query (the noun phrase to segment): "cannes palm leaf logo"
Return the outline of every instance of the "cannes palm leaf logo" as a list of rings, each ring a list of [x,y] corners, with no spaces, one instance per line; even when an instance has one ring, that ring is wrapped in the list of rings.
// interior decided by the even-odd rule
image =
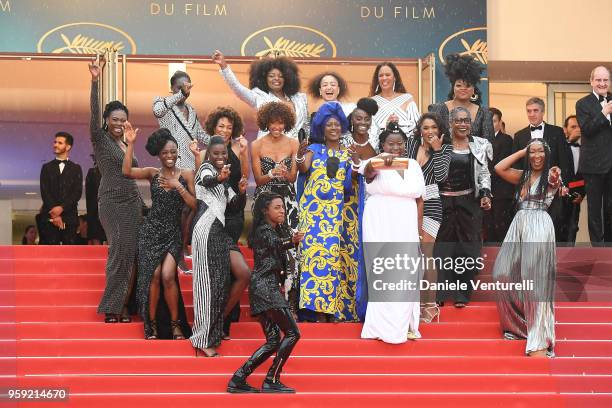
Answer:
[[[460,55],[469,55],[481,63],[486,65],[488,60],[488,51],[487,42],[482,41],[478,38],[471,46],[465,39],[461,38],[460,41],[462,45],[465,49],[465,51],[461,52]]]
[[[326,51],[326,46],[322,43],[305,43],[294,41],[287,39],[282,36],[280,37],[273,43],[267,36],[263,36],[263,40],[265,43],[267,48],[256,53],[255,56],[260,57],[266,57],[271,56],[275,57],[280,56],[309,58],[320,58],[322,53]]]
[[[95,54],[102,53],[110,49],[120,51],[125,48],[123,42],[124,41],[107,41],[86,37],[78,33],[72,40],[63,33],[60,33],[60,37],[64,43],[64,46],[52,50],[52,53],[62,53],[67,52],[75,54]]]

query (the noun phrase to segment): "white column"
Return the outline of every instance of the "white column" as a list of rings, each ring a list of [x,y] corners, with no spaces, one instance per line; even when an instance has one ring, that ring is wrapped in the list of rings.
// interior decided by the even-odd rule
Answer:
[[[10,200],[0,200],[0,245],[12,245],[12,205]]]

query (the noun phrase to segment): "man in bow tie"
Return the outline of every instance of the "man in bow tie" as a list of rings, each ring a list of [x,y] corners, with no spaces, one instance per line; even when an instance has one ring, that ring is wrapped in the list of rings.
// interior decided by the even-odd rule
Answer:
[[[585,195],[584,180],[578,169],[580,153],[580,148],[581,130],[575,115],[570,115],[565,120],[563,129],[569,148],[566,152],[568,167],[561,169],[564,183],[570,190],[570,194],[562,198],[562,218],[564,221],[561,228],[556,231],[557,237],[557,242],[563,242],[571,246],[575,244],[579,221],[580,211],[580,205]]]
[[[53,148],[56,159],[44,164],[41,170],[40,179],[40,188],[43,204],[40,213],[37,218],[40,229],[40,244],[57,245],[61,244],[68,245],[75,244],[78,224],[78,202],[82,194],[82,171],[79,165],[69,160],[68,156],[73,144],[73,136],[66,132],[58,132],[55,136]]]
[[[576,116],[582,133],[579,164],[579,171],[583,174],[586,189],[588,209],[588,222],[590,239],[593,246],[602,246],[612,241],[612,126],[611,122],[612,106],[612,96],[609,91],[610,83],[610,70],[602,65],[593,69],[590,76],[590,81],[593,91],[576,102]]]

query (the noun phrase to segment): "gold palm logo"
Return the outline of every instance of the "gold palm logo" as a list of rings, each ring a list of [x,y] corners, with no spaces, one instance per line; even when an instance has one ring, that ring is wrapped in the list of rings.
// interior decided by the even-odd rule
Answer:
[[[111,49],[119,51],[126,54],[137,54],[137,49],[136,44],[129,34],[118,28],[105,24],[94,22],[79,22],[62,25],[54,28],[46,32],[40,39],[37,44],[37,51],[40,53],[61,53],[84,54],[99,54]]]
[[[89,38],[78,34],[71,40],[64,34],[60,32],[60,36],[64,42],[65,46],[57,48],[51,51],[53,53],[58,53],[69,52],[75,54],[98,54],[103,53],[109,49],[113,49],[120,52],[124,47],[123,41],[111,41],[97,40],[93,38]]]
[[[295,41],[292,41],[281,36],[273,43],[267,36],[263,36],[263,40],[266,44],[267,48],[256,53],[255,56],[259,57],[274,56],[303,57],[320,58],[322,53],[326,51],[326,49],[323,43],[315,44],[317,43],[303,43]]]
[[[486,65],[488,60],[488,49],[487,42],[477,39],[474,43],[470,45],[465,39],[461,38],[460,41],[466,51],[460,52],[460,55],[469,55],[481,63]]]
[[[284,56],[298,58],[332,58],[336,57],[336,46],[332,39],[324,33],[311,27],[292,25],[281,25],[263,28],[249,35],[242,44],[241,49],[241,55],[245,56],[248,55],[259,57],[271,57]],[[296,41],[292,38],[296,38],[302,41]]]

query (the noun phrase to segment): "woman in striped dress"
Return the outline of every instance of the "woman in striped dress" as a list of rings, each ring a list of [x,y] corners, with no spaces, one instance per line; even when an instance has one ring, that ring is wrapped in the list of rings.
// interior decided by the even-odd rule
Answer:
[[[417,161],[421,167],[425,181],[426,189],[424,200],[423,218],[421,236],[422,234],[422,251],[428,259],[433,256],[433,248],[442,220],[442,204],[439,193],[438,184],[447,180],[451,158],[452,146],[447,125],[437,115],[430,113],[424,113],[418,122],[414,136],[408,140],[408,157]],[[425,289],[421,295],[421,320],[429,323],[440,314],[436,302],[436,291]],[[424,268],[424,280],[433,283],[437,283],[437,271],[434,266]]]
[[[373,118],[370,130],[370,141],[372,146],[379,147],[379,133],[386,128],[389,122],[397,122],[404,133],[409,136],[413,133],[420,115],[418,108],[411,94],[407,93],[396,65],[391,62],[384,62],[377,65],[372,78],[370,92],[370,96],[377,102],[379,109],[377,113]]]
[[[102,175],[98,193],[99,217],[109,243],[108,256],[106,266],[106,286],[97,311],[105,314],[105,322],[112,323],[119,321],[126,323],[131,321],[128,305],[136,272],[136,257],[139,227],[141,222],[143,203],[134,180],[122,175],[122,165],[127,147],[123,140],[124,132],[124,125],[128,118],[128,110],[120,101],[113,101],[106,105],[103,115],[104,127],[100,126],[100,109],[98,99],[98,80],[101,70],[99,63],[95,61],[88,65],[92,79],[90,104],[91,108],[90,135],[97,163]],[[138,167],[137,162],[135,158],[131,165]]]
[[[247,178],[242,178],[239,183],[239,195],[226,183],[231,173],[227,164],[228,154],[225,140],[220,136],[213,136],[208,147],[209,161],[204,162],[198,169],[195,179],[196,197],[198,201],[198,208],[195,216],[192,240],[193,268],[193,293],[194,315],[193,334],[190,339],[194,348],[202,350],[207,357],[217,356],[216,348],[220,345],[223,335],[223,312],[226,305],[230,284],[230,251],[239,251],[238,247],[224,228],[226,207],[238,208],[245,205],[246,196]]]

